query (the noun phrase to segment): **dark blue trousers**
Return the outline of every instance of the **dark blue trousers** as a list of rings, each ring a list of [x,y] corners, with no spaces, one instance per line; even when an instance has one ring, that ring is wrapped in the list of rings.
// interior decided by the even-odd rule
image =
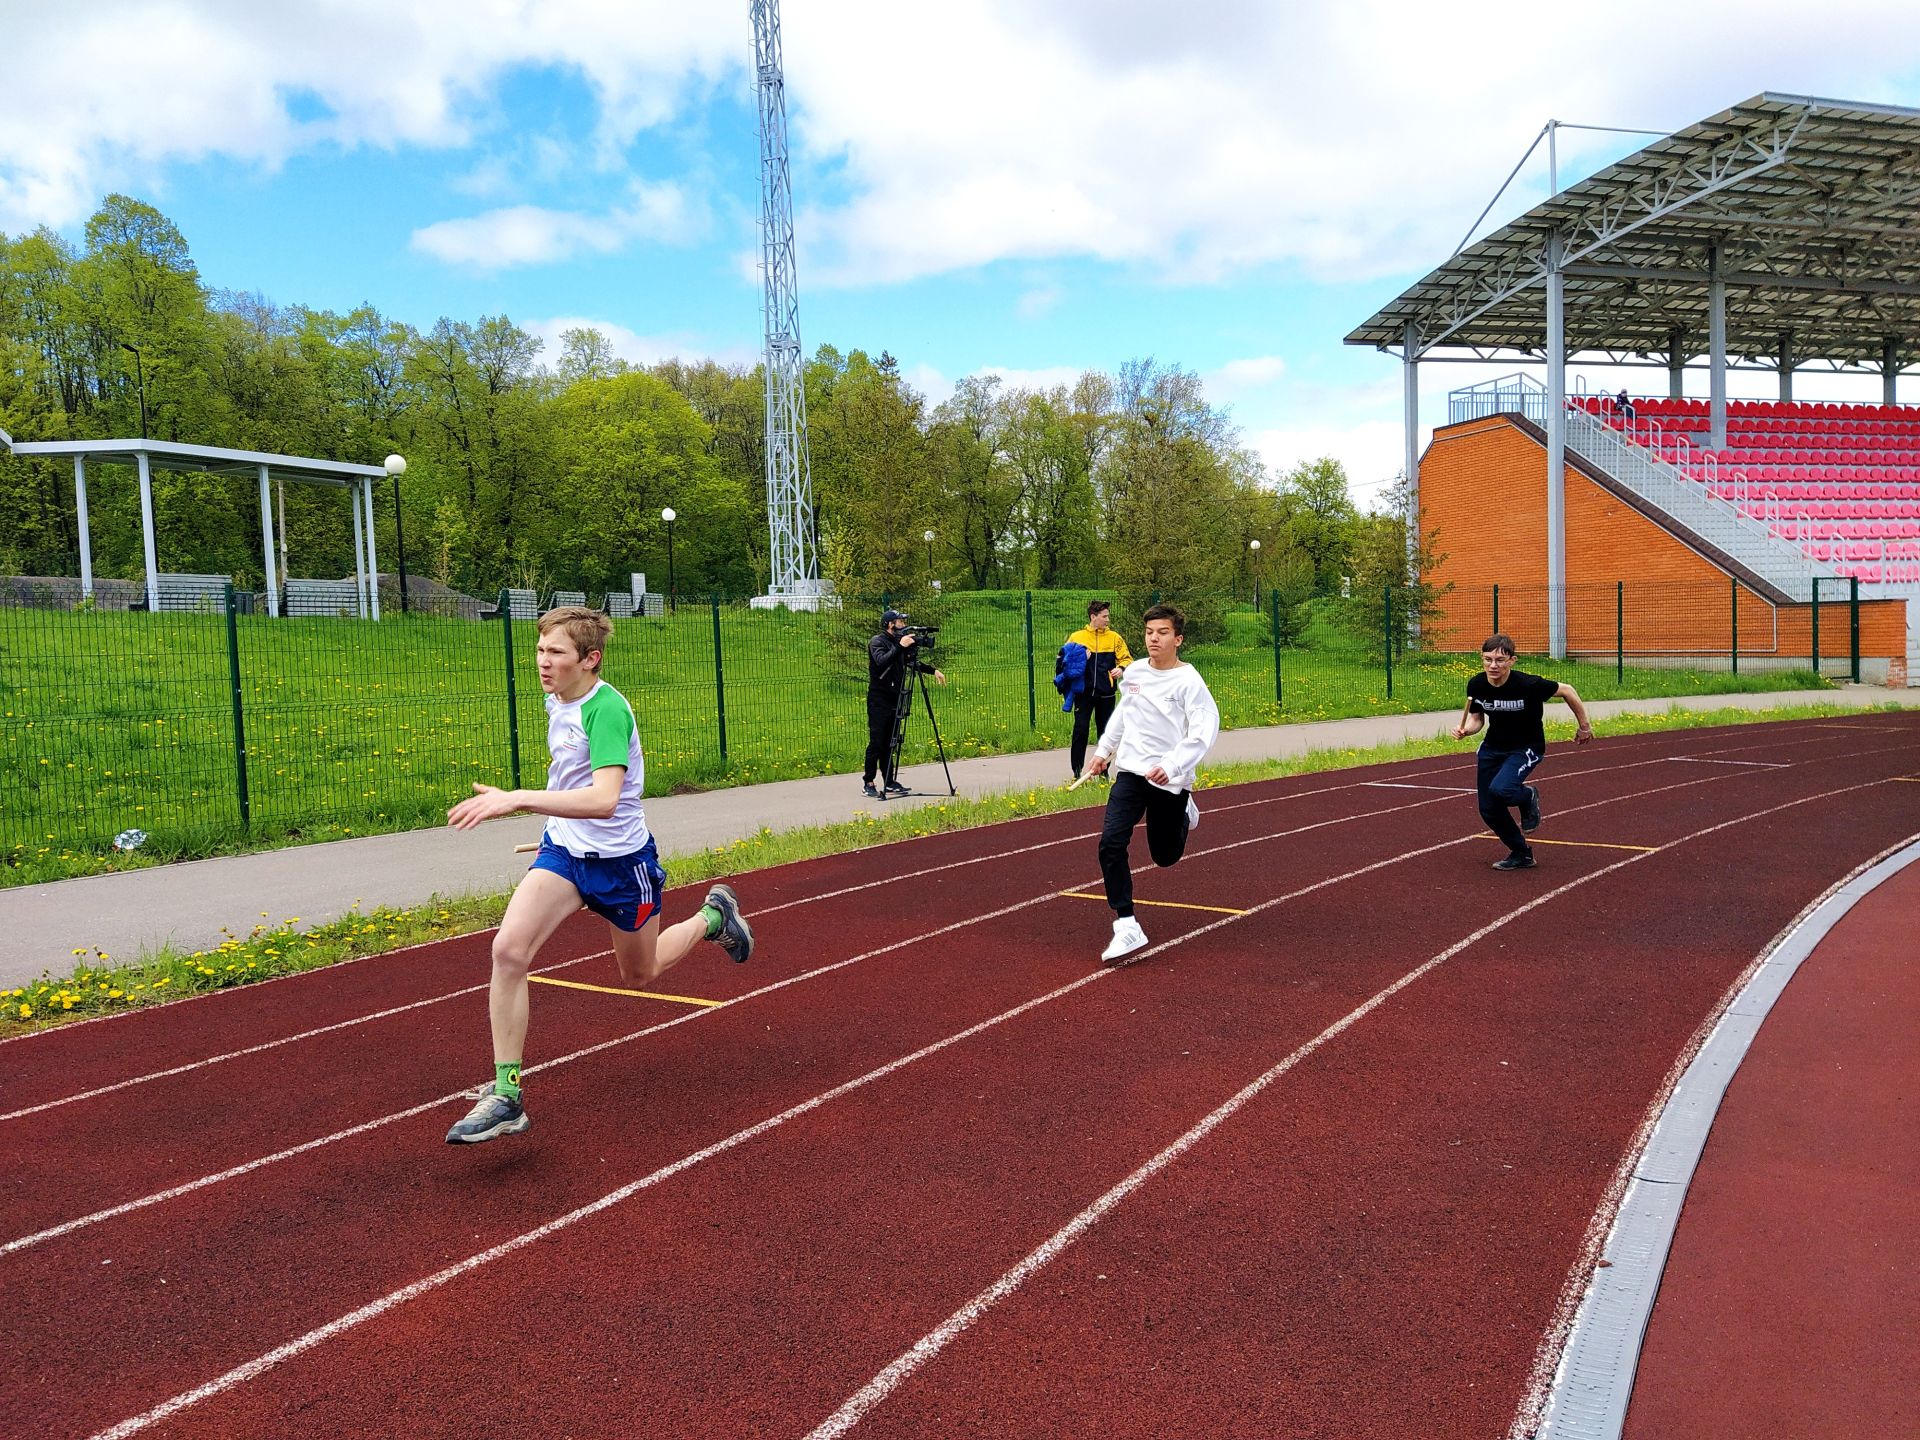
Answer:
[[[1532,750],[1495,751],[1484,746],[1478,751],[1477,796],[1480,815],[1491,830],[1515,855],[1531,855],[1531,849],[1518,822],[1511,811],[1524,808],[1526,803],[1525,780],[1543,757],[1543,753]]]

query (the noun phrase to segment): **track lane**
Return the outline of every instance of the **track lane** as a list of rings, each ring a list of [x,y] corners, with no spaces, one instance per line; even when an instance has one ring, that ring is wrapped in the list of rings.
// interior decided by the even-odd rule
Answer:
[[[1178,1123],[1193,1113],[1185,1098],[1144,1114],[1138,1097],[1175,1091],[1185,1063],[1154,1077],[1139,1091],[1115,1086],[1110,1067],[1091,1072],[1109,1107],[1066,1107],[1067,1127],[1051,1097],[1039,1098],[1032,1075],[1074,1076],[1069,1055],[1030,1052],[1032,1041],[1071,1046],[1085,1037],[1089,989],[1071,1030],[1034,1018],[927,1070],[904,1075],[889,1090],[812,1117],[775,1143],[778,1176],[741,1154],[686,1177],[684,1195],[654,1197],[625,1225],[605,1216],[542,1263],[544,1276],[561,1264],[564,1331],[595,1333],[629,1315],[644,1322],[649,1339],[647,1366],[596,1365],[586,1375],[556,1355],[543,1386],[498,1397],[494,1414],[509,1428],[544,1414],[646,1417],[656,1434],[788,1434],[795,1414],[775,1408],[773,1396],[818,1389],[818,1372],[872,1328],[895,1328],[928,1305],[922,1292],[936,1281],[980,1267],[974,1252],[1018,1249],[1008,1231],[1041,1194],[1053,1156],[1082,1130],[1121,1120]],[[386,1433],[448,1433],[407,1392],[443,1393],[474,1384],[505,1358],[490,1346],[456,1345],[468,1307],[507,1309],[529,1277],[505,1266],[461,1282],[464,1293],[430,1296],[387,1323],[336,1342],[335,1358],[353,1372],[378,1369],[389,1351],[416,1357],[404,1377],[391,1374],[349,1408],[340,1421]],[[216,1404],[209,1421],[223,1427],[321,1403],[334,1368],[307,1356]],[[939,1408],[883,1433],[954,1433],[965,1411],[943,1390]],[[1244,950],[1212,936],[1203,964],[1197,946],[1181,968],[1209,978],[1247,958]],[[1064,1434],[1012,1400],[986,1433]],[[743,1215],[714,1208],[749,1188],[785,1198],[778,1213]],[[1529,1329],[1499,1357],[1510,1389],[1519,1385],[1536,1334]],[[954,1095],[997,1096],[1012,1109],[976,1103],[943,1126],[926,1118]],[[1201,1036],[1219,1022],[1213,1007],[1190,1004],[1160,1014],[1166,1024],[1199,1022]],[[1219,1055],[1240,1055],[1268,1017],[1248,1016],[1249,1033],[1218,1035]],[[1489,1124],[1511,1115],[1513,1095],[1493,1089],[1484,1105]],[[1083,1158],[1091,1168],[1113,1163],[1111,1136],[1095,1137]],[[1112,984],[1098,1000],[1171,998],[1164,984],[1130,995]],[[923,1173],[930,1127],[946,1142],[940,1165]],[[1416,1096],[1446,1115],[1445,1087],[1413,1085]],[[1052,1178],[1085,1189],[1089,1168],[1068,1166]],[[845,1293],[850,1272],[875,1293],[873,1306]],[[1127,1034],[1167,1032],[1140,1019],[1130,1005]],[[1560,1275],[1547,1264],[1535,1289],[1550,1298]],[[596,1272],[630,1277],[612,1293],[590,1280]],[[1531,1202],[1503,1212],[1523,1233]],[[1388,1037],[1387,1057],[1408,1053],[1410,1037]],[[1220,1390],[1197,1412],[1217,1425]],[[1495,953],[1525,981],[1532,963]],[[1163,1410],[1158,1421],[1120,1433],[1165,1434]],[[1244,1194],[1245,1174],[1229,1171],[1229,1192]],[[1011,1164],[1010,1183],[980,1195]],[[952,1160],[956,1144],[972,1151],[970,1163]],[[1023,1360],[1011,1366],[1023,1380],[1036,1372]],[[998,1397],[1008,1377],[999,1373],[989,1387]],[[1584,1217],[1575,1213],[1566,1224],[1577,1235]],[[1524,1232],[1511,1248],[1531,1254]],[[1088,1428],[1085,1412],[1065,1430]],[[1127,1063],[1109,1046],[1109,1065]],[[678,1264],[680,1236],[691,1250]],[[966,1254],[943,1253],[957,1239]]]
[[[1103,916],[1099,915],[1097,906],[1087,906],[1088,913],[1092,915],[1094,919],[1101,929],[1104,929],[1104,920]],[[1210,838],[1207,831],[1203,830],[1195,839],[1203,841]],[[1504,881],[1510,877],[1489,877],[1497,881]],[[1440,810],[1446,810],[1450,808],[1449,806],[1433,807]],[[1456,825],[1449,827],[1441,827],[1444,828],[1451,828],[1457,830],[1462,827]],[[1457,808],[1455,808],[1454,815],[1454,819],[1458,820]],[[1072,904],[1076,902],[1064,902],[1057,902],[1062,905]],[[1469,808],[1468,812],[1470,816],[1470,801],[1465,802]],[[1218,827],[1216,826],[1214,833],[1218,835]],[[1551,828],[1553,821],[1550,819],[1549,824]],[[1086,902],[1077,902],[1084,905]],[[1143,890],[1143,894],[1147,893]],[[836,1016],[836,1020],[840,1017]]]

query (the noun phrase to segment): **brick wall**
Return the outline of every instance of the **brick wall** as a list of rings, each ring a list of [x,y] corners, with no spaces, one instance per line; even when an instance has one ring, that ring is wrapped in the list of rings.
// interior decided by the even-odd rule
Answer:
[[[1569,653],[1612,656],[1622,628],[1629,656],[1726,656],[1731,650],[1736,593],[1741,657],[1805,659],[1811,656],[1813,620],[1806,605],[1775,605],[1743,586],[1735,586],[1728,572],[1570,464],[1565,483]],[[1438,429],[1420,465],[1421,533],[1440,558],[1432,577],[1438,586],[1453,585],[1429,634],[1441,649],[1476,649],[1491,624],[1491,588],[1501,586],[1500,625],[1525,653],[1547,650],[1546,450],[1540,440],[1503,416]],[[1906,619],[1902,601],[1863,601],[1860,607],[1861,653],[1905,677]],[[1819,619],[1822,656],[1844,655],[1851,644],[1847,606],[1823,602]],[[1624,581],[1624,617],[1616,616],[1615,583]]]

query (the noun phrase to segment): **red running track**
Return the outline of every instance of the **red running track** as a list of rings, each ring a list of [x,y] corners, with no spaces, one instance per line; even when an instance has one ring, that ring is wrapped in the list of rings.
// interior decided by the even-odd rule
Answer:
[[[486,1065],[485,939],[471,938],[0,1044],[0,1273],[11,1322],[0,1417],[7,1436],[204,1435],[1010,1435],[1483,1436],[1525,1432],[1637,1136],[1733,983],[1805,906],[1865,861],[1919,833],[1920,720],[1877,716],[1606,741],[1549,757],[1538,870],[1495,875],[1472,808],[1469,755],[1217,791],[1180,867],[1140,875],[1139,899],[1142,918],[1156,945],[1119,970],[1093,963],[1109,927],[1093,860],[1094,815],[1056,816],[761,872],[739,882],[762,940],[748,967],[703,952],[667,977],[668,992],[729,1002],[717,1008],[538,986],[528,1061],[529,1133],[470,1150],[440,1142]],[[615,986],[597,922],[569,926],[543,960],[557,977]]]

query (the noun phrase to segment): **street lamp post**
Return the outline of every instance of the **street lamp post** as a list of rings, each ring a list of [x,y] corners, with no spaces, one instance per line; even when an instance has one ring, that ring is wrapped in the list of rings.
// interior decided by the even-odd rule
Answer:
[[[674,568],[673,526],[677,516],[676,511],[669,506],[661,510],[661,515],[667,526],[669,557],[669,604],[670,612],[677,613],[677,592]]]
[[[923,538],[927,546],[928,567],[930,583],[933,579],[934,564],[933,553],[933,544],[936,537],[935,533],[932,529],[928,529],[923,532]]]
[[[406,468],[406,460],[398,454],[391,454],[384,460],[384,469],[392,480],[399,587],[403,614],[410,610],[407,574],[405,559],[399,484],[399,478]]]
[[[135,356],[137,382],[141,420],[141,439],[149,439],[148,412],[141,351],[129,342],[121,341],[119,346]]]
[[[1258,610],[1260,603],[1260,590],[1258,566],[1258,555],[1261,548],[1261,543],[1259,539],[1255,538],[1249,540],[1249,548],[1251,555],[1251,563],[1250,568],[1252,572],[1254,607]]]

